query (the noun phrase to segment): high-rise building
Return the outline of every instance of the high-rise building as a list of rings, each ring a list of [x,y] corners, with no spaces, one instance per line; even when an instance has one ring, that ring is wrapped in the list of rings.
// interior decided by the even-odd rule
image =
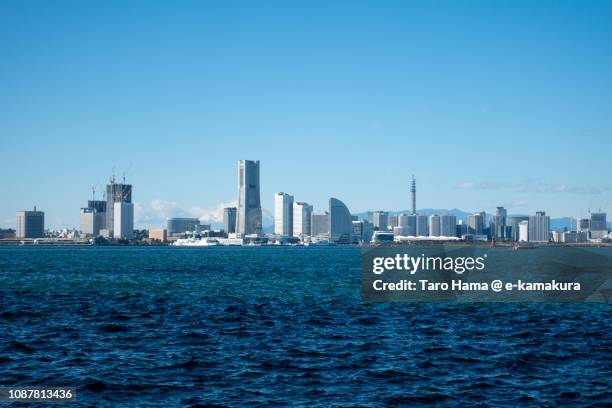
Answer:
[[[468,220],[468,233],[472,235],[483,235],[485,231],[485,225],[486,215],[484,211],[482,212],[476,213],[469,215]]]
[[[373,213],[373,217],[372,221],[375,229],[383,231],[387,231],[389,223],[388,220],[388,212],[384,211],[376,211]]]
[[[398,221],[398,216],[396,215],[389,215],[388,218],[388,225],[387,229],[389,230],[393,230],[394,227],[399,226]]]
[[[491,232],[491,236],[497,240],[506,240],[506,224],[507,210],[503,207],[497,207],[496,213],[491,219],[490,228]]]
[[[236,232],[242,236],[254,234],[258,236],[262,234],[262,212],[260,200],[260,165],[259,161],[247,160],[240,160],[238,163],[238,188],[239,190],[236,228]]]
[[[177,235],[181,235],[190,232],[199,232],[201,229],[200,219],[196,218],[174,217],[176,218],[169,218],[167,221],[167,235],[170,237]]]
[[[131,202],[120,201],[114,203],[114,213],[113,218],[114,222],[113,229],[113,237],[117,239],[132,239],[134,227],[133,222],[134,208]]]
[[[109,184],[106,187],[106,223],[105,227],[108,231],[109,237],[114,237],[114,208],[115,208],[114,204],[123,202],[128,203],[132,203],[132,185],[123,183],[116,183],[115,178],[112,177]]]
[[[519,241],[519,223],[523,221],[528,221],[529,217],[525,215],[511,215],[506,217],[506,221],[507,233],[508,238],[513,241]]]
[[[81,208],[80,217],[80,231],[85,234],[94,236],[98,236],[101,230],[106,228],[106,224],[107,216],[106,211],[107,205],[107,201],[99,200],[89,200],[87,208]]]
[[[329,215],[328,211],[323,213],[312,213],[311,232],[311,236],[315,237],[316,236],[329,234]]]
[[[276,235],[283,236],[292,236],[293,232],[293,209],[294,197],[286,193],[280,192],[275,194],[274,199],[275,206],[274,219],[274,231]]]
[[[365,242],[368,243],[370,242],[374,231],[374,227],[372,223],[366,220],[352,220],[353,230],[353,243]]]
[[[416,235],[419,236],[428,236],[429,234],[429,220],[427,216],[423,215],[416,215]]]
[[[607,225],[607,219],[606,221],[607,214],[602,212],[596,213],[591,213],[589,224],[590,236],[594,239],[600,239],[607,235],[608,230]]]
[[[16,225],[15,238],[40,238],[44,237],[44,212],[38,210],[34,207],[33,211],[18,211],[16,214]]]
[[[433,237],[437,237],[441,235],[440,215],[434,214],[429,217],[429,236]]]
[[[529,216],[528,225],[528,240],[531,242],[548,242],[550,239],[550,217],[546,215],[544,211],[539,211],[533,216]]]
[[[529,241],[529,221],[523,220],[524,221],[519,221],[518,226],[518,241],[522,242],[526,242]]]
[[[577,231],[580,232],[584,231],[588,231],[590,227],[590,220],[587,218],[578,218],[577,221]]]
[[[462,220],[459,220],[459,221],[456,226],[456,237],[461,238],[469,233],[468,232],[467,224],[464,224]]]
[[[456,227],[457,223],[456,216],[452,215],[442,215],[440,218],[440,235],[446,237],[456,237]]]
[[[329,226],[330,242],[338,244],[350,244],[352,240],[352,218],[350,212],[344,203],[338,199],[334,198],[329,198]]]
[[[410,190],[411,194],[411,205],[412,215],[416,215],[416,181],[414,176],[413,174],[411,181],[411,186]]]
[[[223,211],[223,228],[225,233],[227,234],[236,233],[236,219],[237,211],[236,207],[226,207]]]
[[[294,202],[293,207],[293,236],[301,238],[311,235],[311,220],[312,216],[313,206],[308,204],[304,202]]]
[[[401,214],[398,219],[398,226],[402,228],[402,232],[406,234],[404,236],[417,236],[417,216],[412,214],[411,215],[405,214]]]

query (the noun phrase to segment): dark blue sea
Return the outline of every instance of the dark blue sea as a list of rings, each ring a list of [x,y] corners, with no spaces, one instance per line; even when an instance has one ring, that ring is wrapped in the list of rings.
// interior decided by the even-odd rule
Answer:
[[[605,304],[369,304],[360,302],[359,248],[297,248],[291,247],[217,248],[121,247],[46,248],[0,247],[0,385],[76,386],[78,401],[68,406],[309,406],[518,406],[609,406],[612,402],[612,308]]]

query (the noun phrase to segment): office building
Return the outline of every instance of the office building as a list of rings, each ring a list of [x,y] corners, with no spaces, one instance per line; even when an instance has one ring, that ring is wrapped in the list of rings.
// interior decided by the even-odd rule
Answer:
[[[587,218],[578,218],[577,221],[577,231],[581,232],[582,231],[589,231],[590,225],[590,220]]]
[[[415,215],[401,214],[398,218],[398,226],[403,228],[401,231],[406,234],[402,236],[417,236],[417,216]]]
[[[550,217],[546,215],[544,211],[539,211],[533,216],[529,216],[528,225],[528,240],[531,242],[549,242],[550,238]]]
[[[38,210],[34,207],[33,211],[18,211],[16,214],[16,225],[15,238],[41,238],[45,236],[44,229],[44,212]]]
[[[525,215],[511,215],[506,217],[506,224],[507,236],[509,240],[515,241],[519,241],[519,223],[523,221],[528,221],[529,217]]]
[[[134,213],[134,208],[131,202],[120,201],[114,203],[114,211],[113,218],[114,222],[113,229],[113,238],[120,239],[132,239],[134,227],[133,223]]]
[[[84,234],[94,236],[100,235],[100,230],[104,229],[106,221],[106,212],[98,212],[94,209],[90,208],[81,208],[80,213],[80,231]]]
[[[109,184],[106,187],[106,218],[105,229],[108,230],[108,234],[110,237],[114,237],[114,227],[115,223],[114,220],[115,208],[114,204],[123,202],[128,203],[132,203],[132,185],[123,183],[116,183],[115,178],[112,177]]]
[[[303,238],[311,235],[311,221],[313,209],[313,206],[308,204],[304,202],[294,202],[293,207],[293,236],[296,237]]]
[[[427,216],[423,215],[416,215],[416,235],[418,236],[422,236],[424,237],[429,235],[429,220]]]
[[[294,199],[291,195],[281,192],[275,194],[274,199],[274,233],[279,236],[293,236],[293,207]]]
[[[476,213],[469,215],[468,220],[468,233],[472,235],[483,235],[485,232],[486,213],[484,211],[482,212]]]
[[[608,231],[607,224],[607,219],[606,221],[607,214],[602,212],[596,213],[591,213],[589,224],[590,237],[593,239],[602,239],[606,235]]]
[[[462,238],[468,234],[468,229],[467,224],[464,224],[462,220],[459,220],[458,224],[456,226],[456,237],[461,238]]]
[[[387,229],[389,230],[393,230],[394,227],[399,226],[398,221],[398,216],[396,215],[389,215],[388,218],[388,224]]]
[[[456,237],[456,227],[457,223],[456,216],[452,215],[442,215],[440,218],[440,236],[447,237]]]
[[[388,212],[384,211],[375,211],[372,216],[373,216],[372,221],[375,229],[377,230],[386,231],[388,228],[389,223],[388,216]]]
[[[429,217],[429,236],[433,237],[437,237],[441,235],[441,231],[440,216],[436,214],[434,214]]]
[[[341,201],[335,198],[330,198],[329,203],[329,228],[330,242],[337,244],[350,244],[352,240],[352,235],[353,231],[352,224],[351,215],[345,204]]]
[[[374,230],[374,227],[372,223],[366,220],[352,220],[353,230],[353,243],[358,243],[363,242],[368,243],[371,241]]]
[[[259,161],[245,160],[238,161],[238,201],[236,231],[240,236],[251,235],[262,236],[262,212],[260,200],[260,165]]]
[[[529,241],[529,221],[527,221],[523,220],[518,223],[518,241],[523,242],[525,242]]]
[[[184,218],[180,217],[178,218],[169,218],[167,221],[167,233],[169,237],[177,235],[181,235],[187,233],[200,232],[201,228],[200,222],[198,218]]]
[[[227,234],[231,234],[236,232],[236,219],[237,211],[236,207],[226,207],[223,211],[223,231]]]
[[[503,207],[497,207],[496,214],[492,216],[490,225],[490,229],[491,237],[496,240],[501,241],[506,239],[506,226],[507,210]]]
[[[317,236],[329,234],[329,215],[328,211],[323,213],[312,213],[311,232],[311,236]]]
[[[100,235],[100,230],[106,229],[107,213],[106,215],[107,201],[99,200],[89,200],[87,208],[81,208],[80,215],[80,231],[87,235],[96,236]]]

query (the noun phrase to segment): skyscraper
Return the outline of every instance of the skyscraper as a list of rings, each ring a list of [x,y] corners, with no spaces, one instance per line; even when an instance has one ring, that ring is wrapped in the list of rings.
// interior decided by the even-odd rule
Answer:
[[[506,225],[509,232],[508,236],[510,240],[517,241],[519,240],[519,223],[523,221],[528,221],[529,217],[522,215],[511,215],[506,217]]]
[[[481,213],[476,213],[469,215],[468,220],[468,233],[472,235],[483,235],[485,227],[485,221],[486,217],[485,212],[479,212]]]
[[[236,232],[236,217],[237,211],[236,207],[226,207],[223,211],[223,228],[225,233],[230,234]]]
[[[115,208],[114,204],[123,202],[128,203],[132,203],[132,184],[116,183],[115,179],[113,176],[106,188],[106,228],[108,231],[110,237],[114,237],[114,226]],[[132,208],[132,218],[133,220],[133,205]]]
[[[398,217],[398,225],[405,230],[405,236],[417,236],[417,215],[411,214],[412,215],[403,214]]]
[[[106,210],[107,202],[100,200],[89,200],[87,208],[81,208],[80,217],[80,231],[85,234],[94,236],[98,236],[101,230],[106,228],[106,221],[107,217]]]
[[[329,212],[319,213],[321,214],[312,213],[312,218],[311,227],[311,236],[315,237],[321,235],[325,235],[329,234]]]
[[[416,215],[416,235],[419,236],[428,236],[429,234],[429,221],[427,216],[423,215]]]
[[[34,207],[33,211],[18,211],[16,214],[16,227],[15,238],[40,238],[44,237],[44,212],[38,210]]]
[[[446,237],[456,237],[456,226],[457,225],[456,216],[452,215],[442,215],[440,218],[440,235]]]
[[[373,217],[372,221],[375,229],[382,231],[386,231],[388,228],[389,223],[388,222],[388,212],[384,211],[376,211],[373,213]]]
[[[133,239],[133,204],[130,202],[121,201],[114,203],[114,216],[113,237],[117,239]]]
[[[441,235],[441,229],[440,216],[436,214],[434,214],[429,217],[429,236],[433,237],[437,237]]]
[[[523,220],[518,222],[518,241],[522,242],[526,242],[529,241],[529,221],[525,220]]]
[[[240,160],[238,163],[238,202],[236,228],[236,232],[242,236],[254,234],[258,235],[262,235],[262,212],[260,200],[260,170],[259,161],[247,160]]]
[[[352,240],[352,235],[353,231],[351,214],[345,204],[341,201],[335,198],[330,198],[329,203],[329,220],[330,242],[338,244],[350,244]]]
[[[294,202],[293,207],[293,236],[301,238],[311,235],[311,220],[313,208],[312,206],[304,202]]]
[[[544,211],[539,211],[533,216],[529,216],[528,225],[528,240],[532,242],[548,242],[550,239],[550,217],[546,215]]]
[[[293,232],[293,209],[294,197],[286,193],[280,192],[275,194],[274,199],[275,206],[274,219],[274,231],[276,235],[283,236],[292,236]]]
[[[607,219],[606,221],[607,214],[602,212],[592,213],[591,214],[589,222],[589,227],[591,238],[596,239],[601,239],[606,235],[608,230],[607,225]]]
[[[498,240],[506,240],[506,222],[507,212],[504,207],[497,207],[496,214],[492,217],[490,226],[491,228],[491,236]]]

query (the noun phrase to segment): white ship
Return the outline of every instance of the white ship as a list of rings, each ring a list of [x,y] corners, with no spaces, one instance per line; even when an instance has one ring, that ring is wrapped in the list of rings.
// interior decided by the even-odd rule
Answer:
[[[200,247],[216,246],[220,245],[219,241],[215,239],[211,238],[195,238],[191,237],[189,238],[179,239],[172,243],[173,246],[179,246]]]

